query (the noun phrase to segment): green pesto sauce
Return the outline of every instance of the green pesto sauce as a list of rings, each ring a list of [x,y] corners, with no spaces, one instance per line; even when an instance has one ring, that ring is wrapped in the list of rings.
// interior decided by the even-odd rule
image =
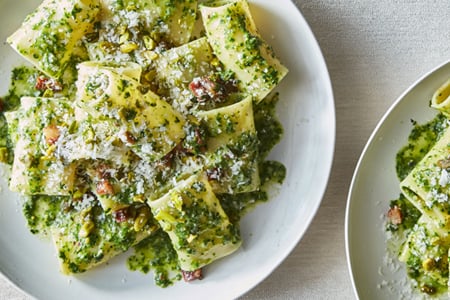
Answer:
[[[177,255],[172,245],[168,235],[163,230],[159,230],[134,247],[135,253],[127,259],[127,264],[128,268],[133,271],[139,271],[145,274],[149,273],[152,269],[154,276],[154,281],[156,285],[163,287],[167,287],[171,285],[182,278],[181,273],[177,260]]]
[[[413,127],[409,136],[407,145],[402,148],[396,155],[396,170],[398,178],[402,181],[414,168],[416,165],[428,152],[442,135],[447,126],[447,118],[443,115],[439,113],[434,119],[427,123],[421,125],[412,120]]]
[[[13,69],[11,75],[11,82],[8,93],[5,96],[1,97],[2,107],[3,105],[3,111],[11,111],[17,109],[20,103],[20,98],[24,96],[42,96],[42,92],[35,89],[37,77],[42,74],[36,69],[32,67],[25,66],[21,66]]]
[[[7,94],[0,98],[0,162],[12,164],[13,158],[13,146],[8,133],[8,126],[5,117],[3,113],[17,109],[20,103],[20,98],[24,96],[40,96],[41,92],[34,88],[36,82],[36,78],[41,74],[35,68],[24,66],[13,68],[11,75],[11,83]]]
[[[276,94],[271,97],[268,97],[257,105],[254,108],[255,125],[258,133],[258,150],[260,154],[259,169],[261,183],[261,187],[258,191],[234,194],[216,194],[224,211],[227,215],[231,223],[238,228],[241,218],[258,204],[269,201],[269,190],[276,184],[282,184],[286,176],[286,168],[282,163],[275,161],[265,160],[265,158],[275,145],[280,141],[283,131],[282,125],[275,116],[275,109],[279,98]],[[181,279],[181,274],[177,262],[177,255],[170,242],[169,236],[160,229],[159,231],[146,239],[133,248],[135,252],[128,260],[127,264],[130,270],[146,273],[153,271],[155,283],[159,286],[166,287]]]
[[[281,124],[276,116],[276,106],[279,100],[279,94],[277,93],[273,95],[266,98],[256,105],[254,105],[254,120],[257,133],[259,141],[259,151],[260,157],[265,158],[273,148],[280,141],[283,134],[283,128]]]
[[[8,129],[8,128],[6,120],[3,114],[4,113],[0,113],[0,162],[11,164],[12,162],[13,154],[12,156],[13,151],[10,139],[8,133],[7,135]]]
[[[260,163],[259,166],[261,185],[264,186],[274,183],[282,184],[286,176],[286,171],[287,173],[286,167],[281,163],[277,161],[271,161],[267,160]]]
[[[434,119],[424,124],[419,124],[411,119],[413,127],[408,138],[408,143],[396,154],[396,169],[397,175],[400,181],[406,178],[407,176],[434,145],[442,135],[447,126],[448,119],[443,114],[438,114]],[[403,223],[399,225],[388,224],[387,229],[391,231],[398,231],[402,232],[407,229],[411,229],[414,225],[420,216],[420,212],[401,194],[399,198],[390,202],[390,209],[397,205],[402,212]]]
[[[276,161],[264,161],[259,164],[261,187],[259,190],[250,192],[235,194],[221,194],[217,195],[222,207],[227,215],[231,223],[238,225],[242,217],[257,205],[269,201],[269,191],[276,183],[280,184],[284,181],[286,174],[286,169],[284,165]]]
[[[448,126],[448,120],[444,115],[440,114],[426,124],[419,124],[411,119],[413,127],[408,138],[408,143],[396,154],[396,173],[400,181],[404,180],[414,168],[424,157],[440,138],[445,130]],[[433,296],[442,294],[447,291],[447,284],[443,285],[439,280],[429,275],[430,271],[425,271],[423,257],[415,255],[413,250],[406,263],[406,267],[408,276],[416,281],[418,287],[422,293]],[[398,207],[402,215],[402,223],[397,225],[387,222],[386,230],[391,232],[401,240],[405,240],[408,235],[417,223],[421,215],[420,211],[402,194],[396,199],[390,201],[390,208]],[[438,272],[442,278],[448,278],[448,262],[446,258],[437,262],[433,262],[433,272]],[[443,257],[447,257],[447,253],[445,249]],[[402,251],[400,246],[396,251]]]
[[[394,232],[398,232],[398,234],[403,234],[407,230],[412,229],[417,222],[421,215],[420,211],[402,194],[400,194],[399,199],[391,200],[390,205],[390,209],[396,206],[401,210],[402,214],[402,223],[397,225],[389,223],[387,225],[387,230]]]
[[[43,195],[34,195],[26,198],[25,202],[23,204],[23,213],[27,221],[28,226],[31,233],[40,235],[45,236],[49,235],[49,228],[52,226],[60,212],[64,197],[51,196]]]

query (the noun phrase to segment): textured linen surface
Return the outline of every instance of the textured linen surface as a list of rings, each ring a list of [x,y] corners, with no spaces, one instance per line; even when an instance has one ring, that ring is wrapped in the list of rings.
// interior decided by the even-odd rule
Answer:
[[[335,160],[326,194],[315,218],[303,239],[290,255],[266,280],[242,297],[246,300],[253,299],[355,299],[352,288],[345,255],[344,220],[347,194],[353,171],[359,156],[370,134],[378,121],[392,103],[408,86],[425,73],[450,58],[450,8],[449,1],[417,0],[404,1],[384,0],[296,0],[296,4],[309,24],[319,43],[325,58],[330,74],[333,86],[336,106],[337,128]],[[0,299],[29,299],[0,277]]]

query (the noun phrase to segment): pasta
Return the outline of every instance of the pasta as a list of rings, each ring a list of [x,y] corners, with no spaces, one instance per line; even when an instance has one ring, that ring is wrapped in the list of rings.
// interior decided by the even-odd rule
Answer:
[[[273,114],[276,101],[270,93],[288,72],[258,33],[245,0],[218,1],[200,5],[197,1],[89,0],[45,0],[6,41],[34,67],[18,67],[13,72],[13,86],[0,107],[6,107],[0,115],[7,123],[8,133],[0,137],[8,142],[0,144],[0,161],[11,164],[10,189],[24,196],[24,213],[31,231],[51,237],[56,249],[62,274],[74,274],[84,272],[135,246],[146,251],[157,247],[143,263],[150,265],[156,261],[166,261],[166,265],[154,268],[156,284],[166,286],[182,276],[188,281],[202,277],[201,268],[240,249],[239,219],[254,203],[266,201],[268,182],[282,182],[287,171],[281,163],[265,160],[267,153],[281,137],[282,127]],[[233,64],[231,57],[246,53],[239,43],[251,43],[252,62]],[[224,26],[234,28],[232,36],[225,36]],[[263,135],[256,128],[267,125],[274,131],[266,130]],[[148,270],[148,267],[131,265],[132,269]],[[198,13],[203,16],[203,23],[196,22]],[[213,16],[225,23],[210,22]],[[245,29],[235,19],[245,20]],[[263,175],[260,170],[271,170]],[[233,10],[231,16],[224,13]],[[129,260],[137,259],[138,253]]]
[[[241,243],[241,240],[235,227],[230,222],[221,207],[206,177],[201,175],[194,175],[182,182],[162,197],[149,203],[155,218],[159,223],[163,230],[167,232],[171,240],[178,255],[180,266],[183,270],[194,271],[221,257],[228,255],[238,249]],[[199,211],[204,216],[199,221],[198,217]]]
[[[67,125],[71,123],[73,116],[69,113],[70,109],[69,104],[65,98],[39,98],[23,97],[21,100],[21,108],[10,117],[16,120],[17,124],[13,167],[11,176],[10,187],[11,190],[33,195],[44,193],[50,195],[69,195],[73,188],[75,172],[75,166],[72,164],[66,164],[56,158],[53,154],[55,149],[51,142],[51,132],[59,126],[59,130],[67,129]]]
[[[189,88],[189,84],[196,78],[201,78],[213,74],[215,70],[212,64],[213,58],[213,53],[207,39],[203,37],[179,47],[173,48],[161,54],[155,61],[156,69],[155,79],[158,84],[158,89],[161,94],[172,100],[172,105],[181,111],[189,111],[189,108],[192,107],[192,93]]]
[[[99,0],[74,0],[68,1],[46,0],[30,15],[29,15],[21,27],[12,35],[7,40],[10,45],[20,54],[47,75],[57,77],[61,76],[71,59],[78,46],[78,43],[86,33],[91,31],[99,12],[100,5]]]
[[[432,107],[440,111],[444,114],[448,116],[449,116],[450,112],[450,78],[446,83],[441,86],[433,95],[431,102],[431,107]]]
[[[172,150],[181,140],[184,136],[183,128],[184,122],[183,116],[152,92],[148,91],[143,95],[139,90],[139,82],[125,74],[120,74],[112,68],[90,63],[80,63],[79,68],[79,78],[77,82],[77,93],[75,101],[81,104],[84,110],[98,120],[100,116],[109,120],[118,120],[117,129],[121,132],[119,136],[125,144],[129,145],[141,158],[147,158],[152,161],[160,158]]]
[[[447,202],[450,191],[447,186],[448,182],[446,173],[446,169],[444,165],[449,153],[450,131],[446,130],[441,138],[420,162],[402,182],[401,187],[403,194],[425,215],[439,223],[439,227],[450,228],[449,207]]]
[[[281,80],[286,75],[287,69],[276,58],[271,48],[261,37],[258,33],[246,1],[233,1],[222,5],[201,5],[200,8],[207,35],[214,52],[227,68],[235,72],[236,76],[241,81],[241,87],[254,97],[257,101],[261,101]]]
[[[405,263],[410,276],[421,291],[430,295],[441,294],[448,291],[449,275],[449,267],[448,260],[450,245],[450,208],[449,204],[450,188],[449,158],[450,150],[450,129],[447,118],[448,114],[444,102],[448,95],[449,80],[434,93],[431,106],[438,109],[442,113],[429,123],[421,126],[416,125],[410,137],[409,144],[400,151],[397,156],[397,173],[401,181],[400,186],[402,193],[401,198],[391,202],[389,213],[389,230],[400,233],[400,237],[404,239],[404,243],[399,249],[399,260]]]
[[[257,136],[253,118],[252,97],[249,97],[235,104],[224,107],[198,113],[199,118],[204,121],[210,134],[209,138],[206,145],[209,153],[207,161],[207,171],[210,175],[211,183],[213,190],[217,193],[231,193],[250,192],[258,189],[260,185],[257,152],[251,150],[257,142]],[[244,155],[234,155],[237,149],[233,151],[233,148],[247,149]]]

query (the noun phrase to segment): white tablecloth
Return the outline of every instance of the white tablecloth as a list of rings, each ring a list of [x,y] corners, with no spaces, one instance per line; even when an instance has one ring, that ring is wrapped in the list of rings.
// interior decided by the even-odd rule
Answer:
[[[401,92],[427,71],[450,58],[450,4],[448,0],[309,0],[296,0],[296,4],[311,27],[321,47],[328,66],[334,90],[337,119],[337,138],[335,158],[329,185],[321,206],[307,233],[288,258],[263,282],[247,294],[241,299],[355,299],[352,288],[345,253],[344,222],[346,198],[354,167],[366,141],[380,118]],[[0,299],[29,299],[0,276]]]

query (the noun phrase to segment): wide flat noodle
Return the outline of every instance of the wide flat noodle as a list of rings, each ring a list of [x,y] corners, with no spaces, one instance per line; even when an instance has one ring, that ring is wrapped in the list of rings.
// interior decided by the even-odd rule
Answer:
[[[258,162],[257,141],[257,136],[253,116],[253,110],[252,97],[248,96],[247,98],[235,104],[212,110],[198,112],[199,118],[203,121],[207,128],[210,136],[207,140],[207,150],[208,148],[206,167],[214,192],[219,193],[229,193],[233,194],[237,193],[254,191],[258,189],[260,184]]]
[[[165,49],[180,46],[190,41],[197,14],[197,0],[178,0],[174,1],[160,0],[125,0],[121,1],[111,0],[102,0],[101,19],[93,39],[87,40],[85,44],[91,60],[114,61],[118,62],[135,61],[144,66],[150,63],[152,59],[160,49]]]
[[[31,14],[27,18],[19,29],[6,40],[17,52],[43,72],[52,77],[60,77],[66,68],[82,37],[92,29],[100,9],[100,0],[44,0],[40,6]]]
[[[162,229],[167,232],[178,255],[179,264],[182,270],[189,271],[194,271],[220,258],[230,254],[235,251],[240,247],[241,241],[238,230],[228,219],[206,178],[201,175],[194,175],[189,178],[181,182],[173,189],[159,199],[148,202],[155,218],[159,223]]]
[[[196,78],[207,76],[212,74],[215,70],[212,65],[212,61],[214,57],[210,46],[206,38],[200,38],[184,45],[169,50],[162,53],[155,62],[156,68],[156,74],[155,79],[158,85],[160,94],[168,98],[176,109],[183,112],[187,112],[192,104],[193,95],[188,85]]]
[[[15,152],[10,187],[30,198],[25,207],[30,229],[52,235],[63,274],[80,273],[106,261],[141,241],[157,230],[171,239],[166,246],[175,248],[180,268],[184,271],[194,271],[236,251],[242,243],[236,218],[230,221],[218,198],[218,193],[237,194],[260,189],[259,166],[260,160],[259,141],[255,126],[253,104],[259,102],[277,85],[287,72],[257,32],[246,1],[220,1],[201,6],[207,37],[201,29],[193,36],[193,25],[201,22],[197,15],[198,1],[132,0],[45,0],[8,40],[12,47],[38,68],[15,96],[40,95],[44,97],[23,97],[18,111],[5,113],[10,137]],[[48,81],[40,72],[54,78]]]
[[[140,158],[154,161],[169,153],[181,140],[184,136],[183,126],[185,121],[183,116],[172,108],[169,104],[162,100],[155,94],[148,90],[145,94],[140,92],[140,83],[134,78],[129,76],[122,69],[98,63],[87,62],[79,65],[79,78],[77,82],[77,91],[76,101],[86,112],[99,122],[103,120],[115,123],[116,136],[126,145],[132,149]]]
[[[235,1],[219,1],[200,5],[200,10],[208,39],[215,54],[228,70],[232,70],[240,81],[240,88],[254,97],[255,101],[259,102],[281,81],[288,71],[275,56],[273,50],[262,38],[259,34],[251,14],[247,1],[241,0]]]
[[[65,98],[43,98],[23,97],[21,101],[21,107],[17,113],[17,132],[15,136],[15,143],[14,158],[11,177],[9,186],[11,190],[26,194],[69,195],[72,190],[75,176],[75,165],[64,161],[58,158],[55,152],[58,136],[54,136],[54,141],[48,141],[45,135],[46,130],[50,128],[60,134],[68,131],[73,121],[73,112],[71,107]]]
[[[404,244],[399,256],[399,260],[407,264],[408,268],[408,273],[412,275],[418,281],[424,283],[433,283],[433,286],[442,291],[446,291],[449,280],[449,274],[448,253],[450,245],[450,240],[447,232],[441,228],[436,227],[434,222],[425,215],[422,216],[409,234],[407,240]]]
[[[91,206],[84,210],[80,211],[72,211],[60,215],[58,226],[53,226],[51,234],[57,253],[59,259],[61,272],[65,274],[76,273],[81,273],[107,261],[117,255],[124,252],[150,235],[159,228],[151,216],[141,228],[137,228],[133,222],[117,222],[111,214],[105,215],[101,208],[97,206]]]
[[[431,102],[431,107],[436,109],[440,111],[448,117],[450,116],[450,79],[449,79],[441,86],[436,90],[432,97]]]
[[[416,166],[404,180],[400,183],[400,187],[403,193],[423,214],[428,216],[428,218],[437,222],[437,226],[450,229],[450,165],[448,162],[450,158],[450,129],[448,128],[439,140],[420,162]]]

